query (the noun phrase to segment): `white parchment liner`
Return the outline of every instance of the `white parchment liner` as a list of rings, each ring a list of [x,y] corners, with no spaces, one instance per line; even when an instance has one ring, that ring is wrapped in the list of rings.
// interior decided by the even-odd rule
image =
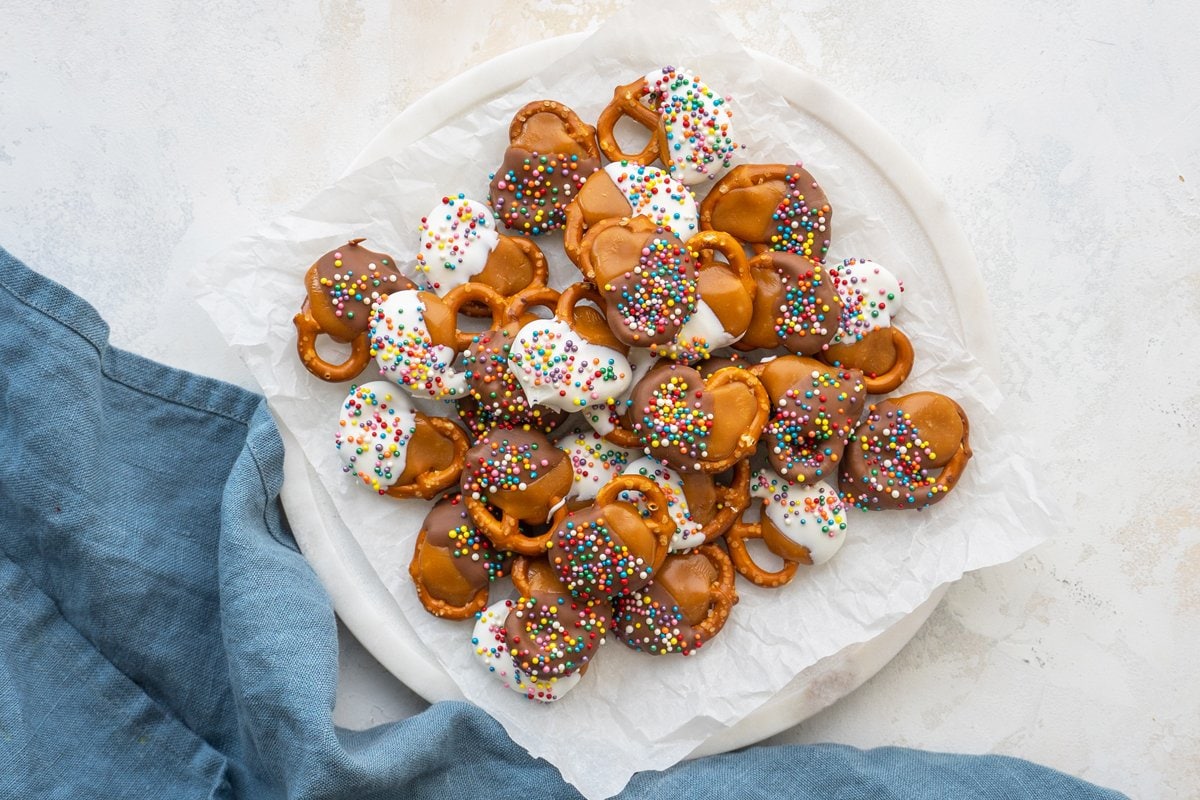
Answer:
[[[278,419],[296,435],[346,523],[415,630],[471,701],[487,709],[519,744],[551,762],[589,799],[616,794],[635,771],[667,768],[712,734],[738,721],[774,695],[801,670],[847,646],[874,638],[924,601],[935,588],[973,569],[1008,561],[1046,538],[1051,521],[1025,455],[1036,447],[1012,424],[993,377],[964,345],[987,319],[986,308],[952,304],[953,269],[974,267],[937,262],[923,228],[881,173],[840,134],[780,97],[775,83],[708,10],[668,3],[615,15],[573,53],[501,97],[338,181],[299,210],[275,221],[206,264],[197,276],[199,300],[260,383]],[[835,211],[831,263],[851,255],[879,260],[902,278],[907,292],[897,322],[915,342],[917,365],[901,391],[933,390],[952,395],[968,410],[975,458],[955,492],[941,504],[921,513],[852,513],[846,546],[828,565],[804,570],[794,584],[772,592],[740,582],[741,599],[725,631],[692,658],[638,655],[610,639],[577,689],[553,706],[540,706],[504,689],[475,663],[469,642],[472,624],[438,621],[421,609],[406,568],[428,503],[377,497],[343,474],[331,440],[346,385],[328,385],[309,376],[296,357],[292,318],[303,298],[303,274],[316,257],[355,236],[411,266],[416,255],[418,221],[443,195],[461,192],[485,200],[490,171],[500,164],[512,113],[531,99],[553,98],[573,106],[585,120],[595,120],[616,86],[665,63],[688,67],[731,98],[744,162],[803,162],[823,184]],[[559,288],[577,279],[556,235],[538,240],[552,262],[552,279]],[[707,26],[677,25],[700,14]],[[375,379],[373,366],[360,379]]]

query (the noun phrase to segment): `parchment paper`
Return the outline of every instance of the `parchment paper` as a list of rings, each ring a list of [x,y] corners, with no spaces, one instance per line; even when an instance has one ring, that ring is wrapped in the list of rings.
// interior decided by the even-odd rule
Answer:
[[[953,306],[952,270],[975,267],[933,261],[919,223],[879,172],[841,135],[781,98],[772,80],[720,23],[718,15],[693,3],[643,7],[613,17],[565,60],[544,66],[531,80],[416,142],[343,178],[299,210],[280,218],[209,263],[198,275],[199,299],[260,383],[277,418],[296,435],[346,523],[417,633],[469,698],[498,719],[515,741],[553,764],[590,799],[617,793],[635,771],[668,768],[713,733],[737,722],[817,660],[880,634],[926,599],[935,588],[971,570],[1012,559],[1047,536],[1051,520],[1023,453],[1034,450],[1010,421],[994,378],[966,348],[966,331],[987,320],[986,308]],[[739,582],[740,601],[725,631],[693,657],[648,657],[610,640],[576,689],[555,705],[539,706],[503,688],[476,663],[469,642],[471,623],[438,621],[420,607],[406,570],[427,503],[374,496],[343,474],[332,444],[335,422],[348,385],[328,385],[308,375],[296,358],[292,317],[303,299],[303,274],[316,257],[355,236],[366,236],[367,246],[393,254],[402,265],[415,261],[418,221],[443,195],[460,192],[485,200],[490,172],[500,163],[512,114],[529,100],[550,98],[563,101],[594,121],[617,85],[665,64],[689,67],[731,99],[744,162],[803,162],[822,183],[835,210],[831,263],[851,255],[878,260],[902,278],[907,292],[897,322],[914,341],[918,362],[901,392],[937,390],[957,398],[970,416],[974,459],[953,496],[925,512],[851,513],[846,546],[828,565],[804,570],[793,584],[772,592]],[[552,262],[552,278],[560,288],[578,277],[561,252],[560,235],[538,240]],[[922,255],[917,261],[901,250],[898,242],[911,242]],[[676,24],[698,14],[710,22],[706,27]],[[445,414],[448,410],[428,403],[425,410]],[[360,380],[376,379],[371,366]]]

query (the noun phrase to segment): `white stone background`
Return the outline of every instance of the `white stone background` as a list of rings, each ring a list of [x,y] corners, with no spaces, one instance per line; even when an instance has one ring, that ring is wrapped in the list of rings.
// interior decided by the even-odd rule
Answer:
[[[1009,754],[1029,758],[1142,798],[1200,796],[1200,445],[1197,337],[1200,333],[1200,10],[1191,2],[1030,2],[963,4],[948,0],[884,3],[780,2],[722,11],[743,43],[810,69],[880,121],[940,185],[978,254],[1005,358],[1006,390],[1025,403],[1025,422],[1045,445],[1038,459],[1062,516],[1058,536],[1014,563],[977,572],[960,581],[909,646],[862,689],[772,742],[834,742]],[[614,5],[596,0],[457,3],[301,0],[286,6],[259,1],[0,2],[0,245],[89,299],[111,323],[114,344],[184,368],[252,385],[185,287],[194,265],[329,184],[391,117],[439,82],[524,42],[594,26]],[[360,728],[416,713],[424,704],[381,669],[344,629],[337,721]]]

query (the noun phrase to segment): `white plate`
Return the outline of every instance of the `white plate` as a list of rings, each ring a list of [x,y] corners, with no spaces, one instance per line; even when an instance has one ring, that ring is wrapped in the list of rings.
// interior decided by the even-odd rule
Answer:
[[[286,448],[283,498],[297,541],[330,595],[339,617],[380,663],[405,684],[430,702],[463,697],[454,683],[419,640],[348,529],[342,525],[330,498],[289,430],[280,425]],[[987,307],[983,286],[971,249],[940,194],[909,155],[865,113],[817,79],[771,57],[754,54],[770,72],[782,97],[843,136],[879,171],[915,219],[926,239],[925,247],[949,270],[954,299],[964,306]],[[945,594],[942,586],[927,601],[876,638],[847,648],[806,669],[774,697],[736,725],[708,739],[693,752],[693,756],[736,749],[787,729],[844,697],[883,667],[917,631]],[[420,138],[462,114],[521,83],[540,68],[577,47],[584,33],[533,43],[475,67],[419,99],[380,132],[346,171],[352,172]],[[999,363],[990,324],[978,324],[965,331],[968,347],[989,371]]]

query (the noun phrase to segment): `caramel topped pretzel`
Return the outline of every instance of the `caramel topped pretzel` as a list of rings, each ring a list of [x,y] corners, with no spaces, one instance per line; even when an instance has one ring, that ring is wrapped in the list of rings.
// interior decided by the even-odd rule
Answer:
[[[618,595],[639,589],[652,579],[668,552],[675,526],[663,491],[651,480],[639,475],[623,475],[614,478],[602,487],[591,506],[569,514],[557,522],[547,556],[563,584],[574,596],[609,600]],[[636,489],[648,511],[644,518],[636,505],[618,498],[620,493]]]
[[[487,539],[476,530],[458,494],[445,496],[432,507],[419,532],[409,570],[415,589],[422,604],[431,614],[448,619],[467,619],[486,608],[491,581],[506,574],[512,554],[496,550]]]
[[[704,380],[694,368],[664,361],[648,372],[633,388],[629,413],[632,428],[648,455],[682,472],[722,472],[752,453],[770,414],[770,402],[759,380],[748,371],[737,367],[720,369]]]
[[[344,471],[355,476],[366,486],[379,493],[399,498],[418,497],[429,500],[459,480],[467,450],[467,440],[463,431],[447,418],[428,416],[413,408],[408,398],[387,381],[377,381],[353,387],[343,404],[334,443],[342,457]]]
[[[750,370],[760,378],[772,404],[772,413],[763,433],[771,466],[783,477],[802,483],[813,483],[823,478],[832,480],[836,476],[847,440],[856,427],[866,400],[866,389],[861,372],[829,366],[813,359],[788,355],[757,365]]]
[[[655,655],[678,654],[689,655],[715,637],[724,626],[733,607],[738,601],[733,568],[728,556],[716,545],[703,545],[695,550],[668,556],[654,581],[643,590],[619,597],[614,602],[613,633],[626,645],[638,651]]]
[[[646,216],[657,226],[671,231],[684,240],[699,232],[698,205],[690,189],[661,169],[632,162],[619,161],[609,164],[589,177],[577,195],[566,208],[563,247],[569,259],[579,267],[583,236],[590,227],[605,219]]]
[[[753,314],[745,335],[734,346],[743,350],[784,348],[796,355],[812,355],[819,352],[832,341],[838,330],[842,309],[842,303],[832,275],[824,266],[803,256],[769,250],[754,257],[750,262],[750,270],[756,285]]]
[[[529,238],[500,235],[496,230],[495,218],[490,206],[459,196],[445,197],[421,220],[416,275],[424,288],[441,295],[466,282],[482,283],[495,289],[506,300],[524,289],[546,285],[548,277],[547,262],[539,247]],[[472,316],[487,316],[490,310],[483,304],[473,302],[463,306],[462,312]]]
[[[363,239],[357,238],[319,258],[308,270],[305,277],[307,296],[293,322],[297,330],[297,352],[305,368],[316,377],[332,382],[349,380],[359,375],[371,358],[367,329],[370,323],[373,304],[393,292],[416,288],[414,284],[400,273],[393,259],[386,254],[374,252],[361,246]],[[335,364],[325,360],[316,352],[316,339],[322,333],[339,342],[351,344],[351,353],[341,364]]]
[[[501,222],[507,228],[528,236],[542,235],[562,226],[564,219],[564,210],[589,176],[599,168],[599,156],[594,129],[583,122],[573,110],[557,102],[546,100],[531,102],[518,111],[509,127],[510,145],[506,151],[501,165],[492,177],[488,199]]]
[[[756,253],[772,250],[798,254],[817,262],[824,262],[830,245],[832,209],[824,192],[810,173],[799,165],[764,164],[737,166],[713,186],[700,207],[702,230],[724,230],[752,247]]]
[[[901,397],[888,399],[869,407],[868,414],[851,436],[841,468],[839,486],[846,501],[864,510],[898,509],[919,510],[940,501],[956,486],[972,455],[969,440],[969,423],[963,408],[949,397],[934,392],[918,392]]]
[[[630,462],[624,473],[647,477],[656,483],[662,491],[677,529],[670,545],[671,552],[685,551],[720,538],[750,505],[750,466],[747,460],[740,461],[733,467],[731,481],[728,485],[719,484],[711,474],[697,472],[679,473],[648,456]]]
[[[685,246],[697,261],[697,298],[693,312],[669,344],[650,346],[656,354],[687,363],[695,363],[707,359],[718,349],[737,343],[744,335],[751,321],[756,292],[756,286],[742,247],[733,237],[723,232],[707,231],[692,236]],[[716,252],[728,259],[724,263],[715,258]]]
[[[493,328],[470,335],[470,342],[458,357],[459,368],[466,379],[468,400],[459,402],[457,411],[474,435],[479,438],[495,427],[510,428],[526,427],[546,433],[553,431],[567,418],[567,412],[558,408],[531,402],[511,368],[509,357],[512,346],[525,319],[536,319],[527,310],[534,305],[554,307],[559,297],[558,291],[541,285],[522,290],[498,310],[503,324],[495,326],[497,309],[489,309],[493,314]]]
[[[903,285],[892,273],[878,263],[867,260],[847,259],[839,266],[829,268],[842,304],[842,310],[836,336],[819,356],[825,362],[860,370],[864,374],[868,392],[878,394],[894,391],[908,377],[914,362],[913,348],[908,338],[891,324],[892,317],[901,309]]]
[[[544,555],[549,538],[546,533],[528,538],[521,532],[520,523],[543,526],[555,511],[565,514],[564,502],[573,481],[573,468],[565,453],[552,445],[544,436],[532,430],[492,430],[467,452],[461,482],[464,501],[474,522],[499,548],[528,555]]]
[[[820,565],[831,559],[843,545],[847,526],[847,509],[832,486],[824,482],[801,484],[786,480],[768,470],[754,472],[750,494],[762,500],[760,521],[751,523],[737,521],[726,534],[726,541],[734,567],[744,577],[765,588],[775,588],[787,584],[794,578],[799,565]],[[755,562],[745,545],[746,541],[761,538],[769,550],[784,561],[783,567],[775,571],[767,570]]]
[[[601,221],[589,229],[582,242],[579,265],[584,276],[593,283],[603,297],[608,324],[618,339],[630,346],[646,347],[669,344],[696,310],[698,299],[697,273],[693,255],[675,234],[657,226],[648,217],[636,216],[631,218],[612,218]]]

